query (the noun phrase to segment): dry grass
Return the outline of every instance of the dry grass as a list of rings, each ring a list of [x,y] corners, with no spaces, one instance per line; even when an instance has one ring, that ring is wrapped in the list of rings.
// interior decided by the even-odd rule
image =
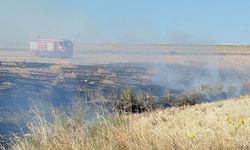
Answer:
[[[68,114],[57,111],[53,111],[54,122],[47,122],[38,110],[34,109],[35,117],[30,127],[31,131],[30,136],[23,138],[13,146],[14,150],[52,149],[72,149],[76,150],[81,149],[165,149],[250,149],[250,97],[241,97],[241,98],[212,103],[207,103],[191,106],[173,108],[140,114],[115,116],[107,119],[101,119],[91,124],[83,121],[84,111],[79,103],[74,106],[71,113]]]
[[[249,64],[249,55],[250,45],[201,45],[197,46],[179,45],[149,45],[137,44],[133,45],[127,44],[118,44],[92,43],[78,43],[75,48],[74,55],[73,59],[44,58],[35,57],[29,50],[17,51],[0,51],[0,61],[33,62],[41,62],[52,63],[61,65],[62,64],[106,64],[124,62],[148,63],[149,62],[161,63],[165,62],[172,63],[177,63],[182,64],[186,62],[202,62],[205,60],[210,60],[215,58],[224,64],[224,61],[229,67],[228,63],[237,64],[236,67],[237,69],[239,64],[244,63]],[[169,52],[174,51],[180,52],[190,50],[190,49],[194,52],[204,50],[207,52],[213,51],[221,53],[234,54],[238,53],[249,54],[237,56],[239,55],[203,56],[187,56],[169,55],[165,55]],[[153,51],[157,55],[150,55]]]

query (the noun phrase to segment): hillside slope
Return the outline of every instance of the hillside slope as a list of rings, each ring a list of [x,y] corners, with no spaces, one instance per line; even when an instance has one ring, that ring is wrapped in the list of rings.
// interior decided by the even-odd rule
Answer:
[[[16,149],[250,149],[250,97],[239,97],[241,98],[211,103],[198,104],[198,105],[173,108],[140,114],[118,116],[108,119],[102,119],[93,124],[89,124],[83,123],[73,117],[61,117],[65,119],[56,119],[55,123],[46,125],[40,118],[32,127],[33,131],[30,136],[27,137],[16,144],[13,148]]]
[[[178,108],[172,108],[151,113],[146,114],[142,116],[134,116],[131,127],[133,131],[130,133],[143,133],[142,137],[153,143],[151,148],[164,149],[221,149],[250,149],[250,97],[241,97],[241,98],[218,102]]]

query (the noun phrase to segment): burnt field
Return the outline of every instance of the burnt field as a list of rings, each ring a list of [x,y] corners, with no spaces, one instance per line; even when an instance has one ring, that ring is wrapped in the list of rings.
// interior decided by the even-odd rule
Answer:
[[[147,91],[151,90],[152,95],[160,95],[163,91],[164,87],[150,83],[150,76],[154,76],[148,69],[138,64],[125,64],[103,65],[60,65],[44,63],[8,62],[1,62],[0,65],[0,111],[1,111],[0,122],[1,134],[7,134],[10,132],[17,131],[18,126],[15,124],[25,124],[26,119],[24,114],[27,114],[30,107],[34,104],[38,104],[48,103],[60,107],[66,107],[71,104],[74,100],[78,98],[82,99],[88,103],[104,103],[106,102],[121,89],[127,86],[132,87],[139,91]]]
[[[14,110],[21,106],[26,106],[29,102],[36,101],[48,101],[55,105],[71,103],[71,100],[77,97],[84,97],[86,101],[95,101],[96,99],[100,100],[110,95],[118,89],[124,86],[132,86],[136,88],[146,87],[148,83],[148,71],[142,67],[132,65],[133,67],[125,65],[98,65],[90,66],[62,65],[58,65],[42,63],[29,63],[1,62],[1,71],[0,76],[1,90],[0,94],[1,106],[2,109],[12,108]]]
[[[177,106],[182,105],[184,101],[196,102],[213,101],[250,94],[249,69],[249,62],[248,47],[241,50],[225,47],[211,51],[207,50],[201,51],[189,50],[180,50],[170,47],[166,48],[162,47],[155,53],[150,48],[140,46],[123,48],[109,45],[100,50],[98,44],[90,47],[86,47],[87,51],[76,51],[76,55],[74,59],[52,59],[34,58],[28,55],[22,56],[20,50],[20,56],[10,52],[0,52],[5,57],[1,57],[0,66],[0,134],[4,135],[8,135],[13,132],[16,133],[20,132],[20,126],[25,132],[25,126],[27,123],[27,117],[30,109],[34,104],[42,105],[47,104],[55,106],[67,108],[70,104],[77,99],[81,99],[88,105],[96,104],[101,106],[112,101],[118,101],[117,95],[124,89],[128,87],[148,98],[153,102],[155,108]],[[89,113],[88,118],[91,119],[94,113],[98,112],[99,107],[91,107],[92,112]],[[112,113],[112,106],[110,105],[108,110]],[[34,61],[30,58],[38,60]]]
[[[44,101],[49,102],[57,106],[70,104],[76,97],[80,97],[89,102],[96,101],[107,100],[119,92],[123,87],[132,87],[135,91],[145,93],[151,96],[159,97],[164,97],[169,92],[175,95],[183,93],[192,88],[208,88],[212,90],[212,88],[220,88],[220,96],[214,94],[209,100],[221,98],[226,98],[229,96],[239,96],[248,92],[246,88],[243,91],[242,86],[248,86],[243,84],[243,81],[247,81],[247,78],[240,73],[229,70],[219,70],[206,65],[202,66],[173,64],[152,64],[126,63],[103,65],[63,65],[44,63],[18,62],[1,62],[0,66],[0,91],[1,109],[2,113],[1,120],[9,120],[12,113],[21,108],[26,109],[31,103],[35,102]]]

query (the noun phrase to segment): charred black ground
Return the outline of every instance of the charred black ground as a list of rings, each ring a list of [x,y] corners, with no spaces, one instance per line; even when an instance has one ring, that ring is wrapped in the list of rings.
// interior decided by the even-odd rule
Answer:
[[[142,93],[147,97],[152,97],[156,107],[167,107],[175,105],[182,105],[187,102],[191,104],[194,101],[208,101],[228,98],[230,97],[249,94],[249,89],[247,84],[242,85],[240,92],[236,91],[239,87],[233,87],[229,89],[224,85],[228,76],[235,78],[239,79],[241,82],[247,80],[239,73],[228,70],[219,70],[220,81],[215,80],[219,85],[212,85],[205,84],[196,88],[193,83],[199,78],[207,79],[206,75],[213,71],[206,68],[201,68],[189,65],[171,64],[136,64],[128,63],[101,65],[75,65],[63,64],[59,65],[46,63],[16,62],[0,62],[0,110],[1,114],[0,119],[0,134],[7,135],[11,132],[16,132],[20,129],[19,125],[25,124],[27,120],[25,120],[21,114],[28,111],[31,104],[50,103],[56,106],[64,107],[69,105],[77,98],[83,98],[87,103],[106,102],[112,99],[125,87],[132,88],[135,92]],[[230,79],[228,81],[234,81]],[[210,82],[210,77],[208,81]]]

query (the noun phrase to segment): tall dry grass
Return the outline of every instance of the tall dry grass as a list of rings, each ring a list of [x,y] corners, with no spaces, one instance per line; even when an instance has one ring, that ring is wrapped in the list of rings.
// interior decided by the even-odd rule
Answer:
[[[51,113],[53,117],[50,122],[46,120],[43,113],[39,109],[33,108],[33,120],[30,125],[30,135],[19,139],[12,148],[15,150],[35,150],[33,149],[63,150],[74,149],[72,150],[87,149],[119,149],[123,150],[136,149],[219,149],[250,149],[250,97],[241,97],[241,98],[218,102],[200,104],[192,106],[186,106],[148,112],[142,114],[118,115],[108,118],[99,117],[97,121],[89,123],[85,122],[84,117],[84,111],[81,103],[76,103],[70,112],[63,112],[58,110],[52,109]]]

